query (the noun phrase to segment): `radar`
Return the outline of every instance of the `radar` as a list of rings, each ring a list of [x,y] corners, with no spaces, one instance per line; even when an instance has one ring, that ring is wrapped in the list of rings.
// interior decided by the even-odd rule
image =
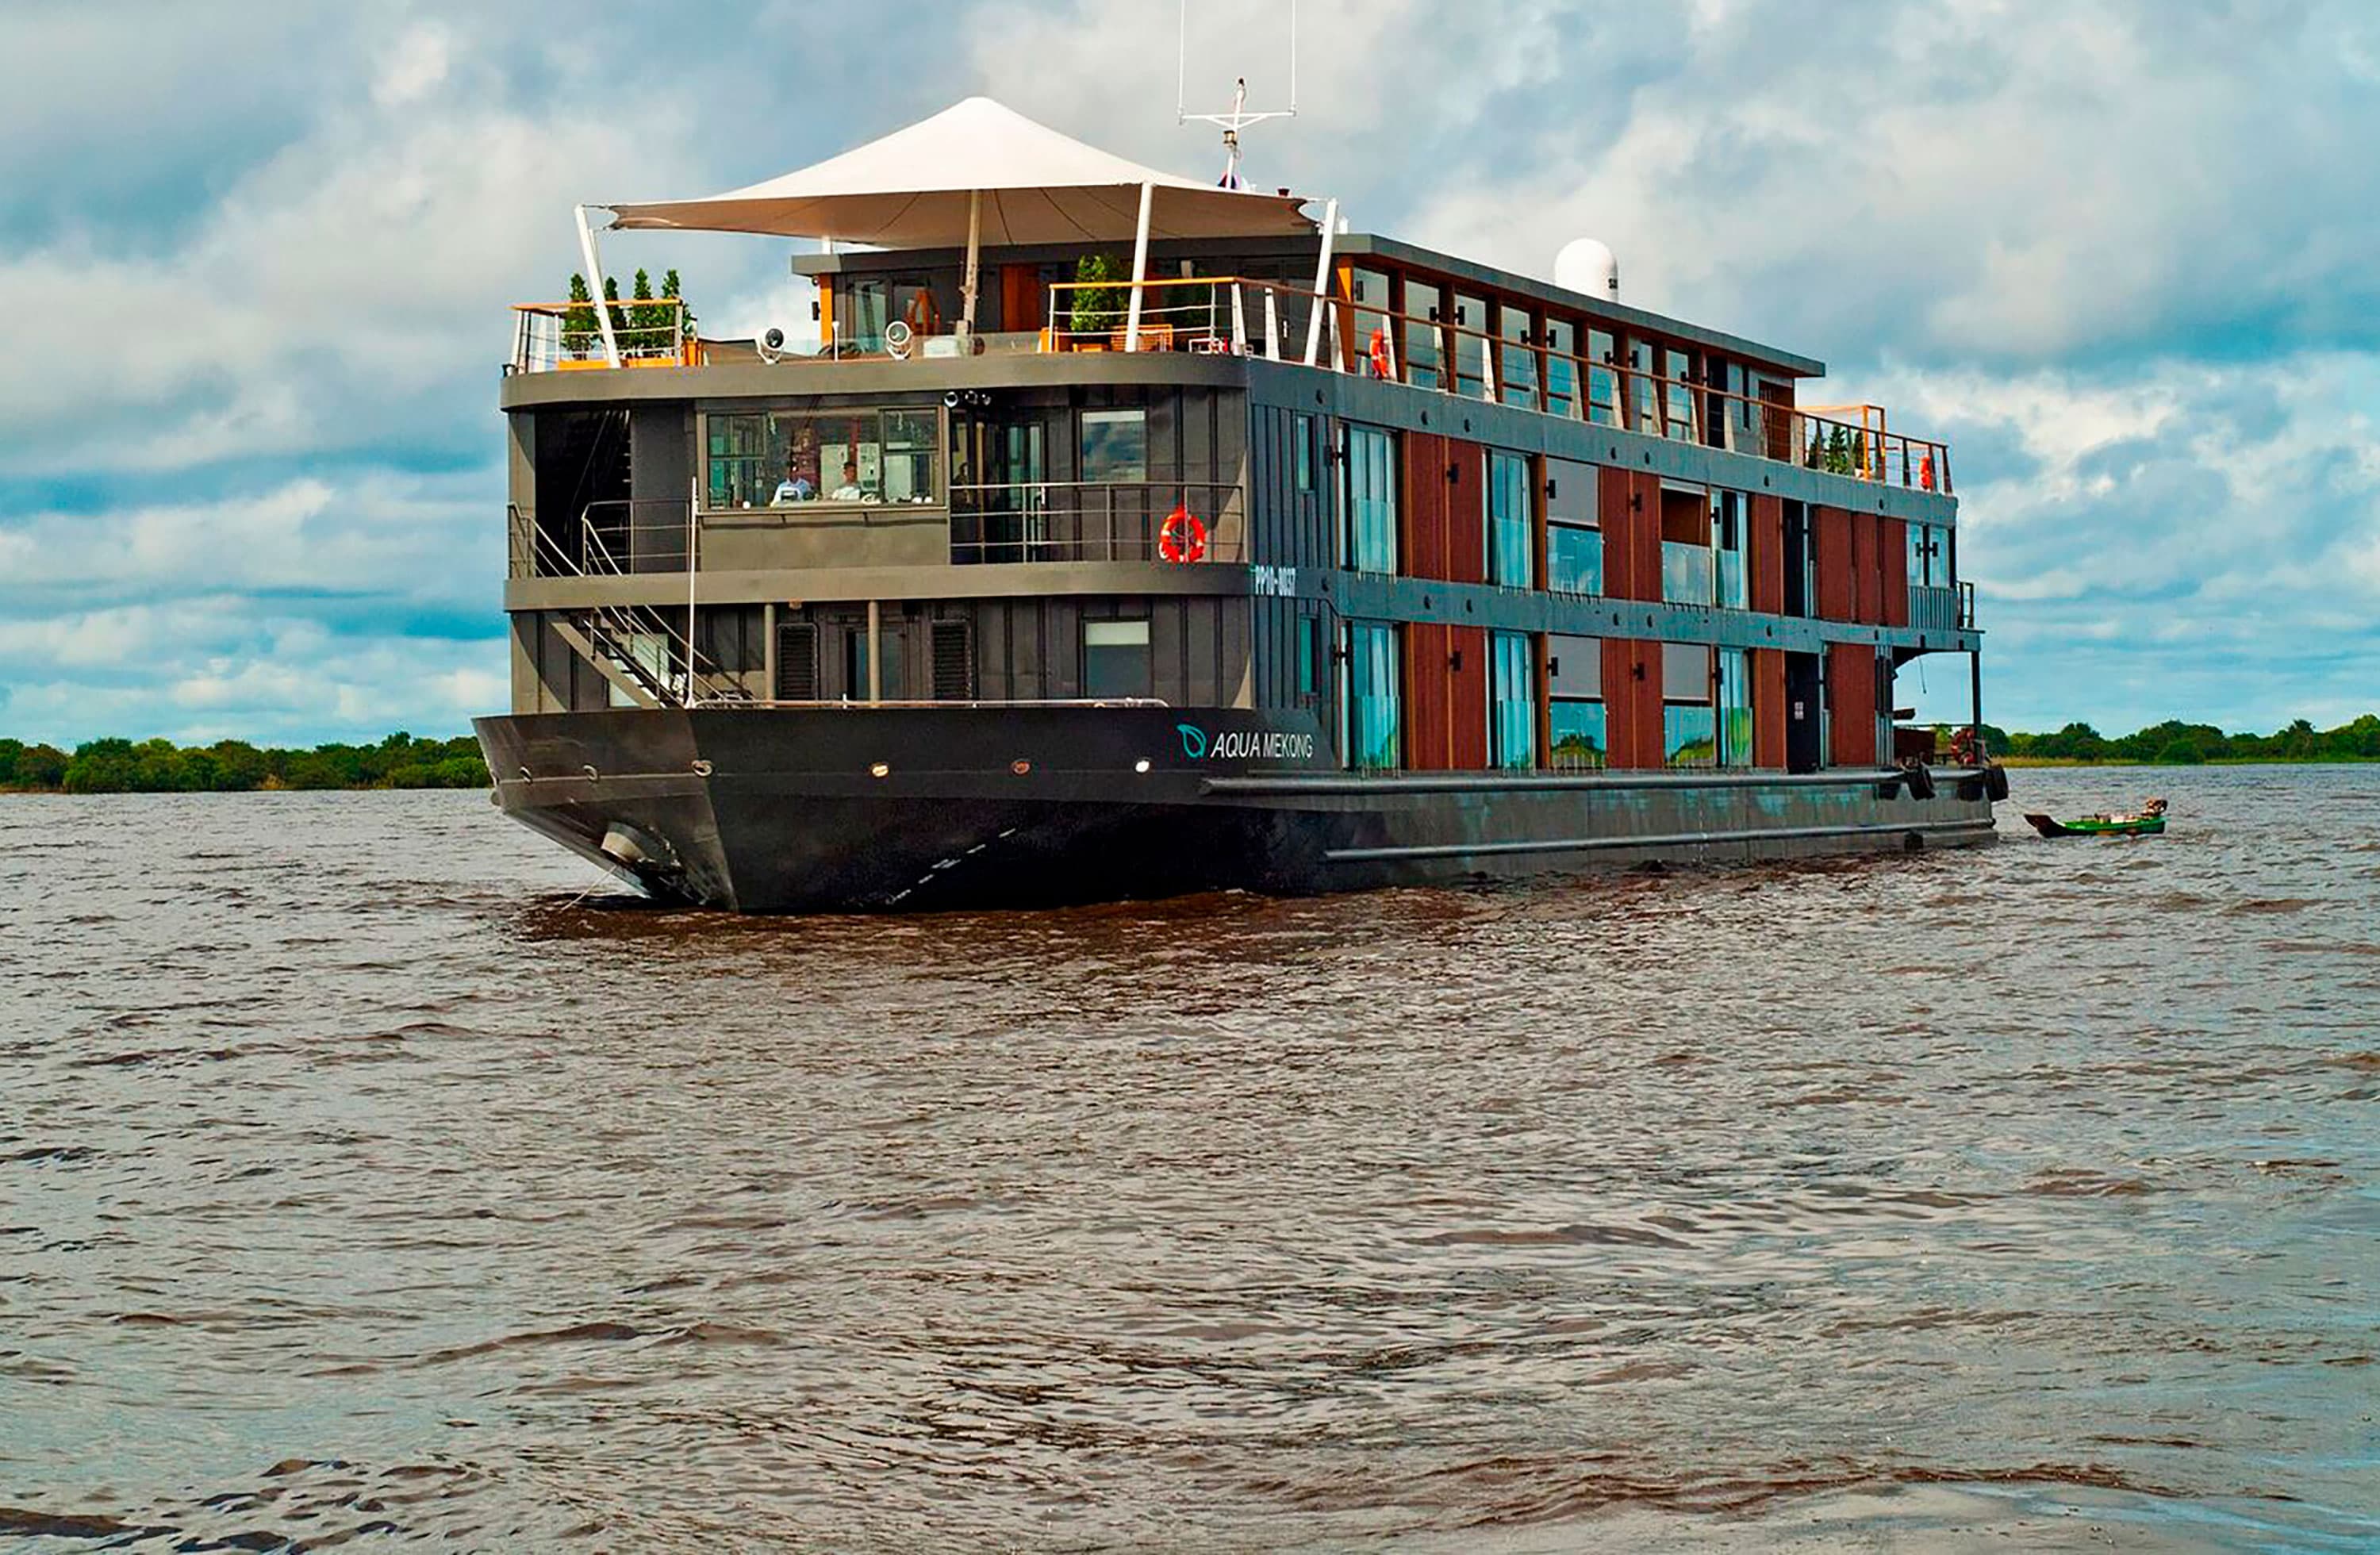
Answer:
[[[1555,285],[1565,289],[1610,301],[1619,300],[1619,270],[1616,258],[1609,247],[1594,238],[1581,237],[1565,244],[1556,256],[1554,269]]]

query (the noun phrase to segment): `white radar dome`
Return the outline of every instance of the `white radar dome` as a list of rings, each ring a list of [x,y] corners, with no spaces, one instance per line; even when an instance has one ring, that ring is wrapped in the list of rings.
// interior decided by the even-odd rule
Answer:
[[[1619,294],[1619,270],[1616,257],[1609,247],[1597,239],[1582,237],[1565,244],[1555,258],[1554,276],[1557,286],[1607,300],[1617,300]]]

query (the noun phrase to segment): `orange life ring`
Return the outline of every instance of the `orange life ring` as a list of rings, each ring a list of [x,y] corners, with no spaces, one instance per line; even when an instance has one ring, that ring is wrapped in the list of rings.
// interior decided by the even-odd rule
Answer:
[[[1385,380],[1392,377],[1392,365],[1390,360],[1389,341],[1384,325],[1376,326],[1369,338],[1368,352],[1371,368],[1375,377]]]
[[[1183,504],[1169,514],[1160,529],[1158,545],[1160,555],[1170,564],[1196,563],[1202,560],[1207,551],[1208,532],[1206,526]]]

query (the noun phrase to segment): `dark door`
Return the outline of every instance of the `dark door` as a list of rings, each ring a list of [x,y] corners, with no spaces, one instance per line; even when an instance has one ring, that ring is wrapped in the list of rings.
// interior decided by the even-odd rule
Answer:
[[[1822,690],[1820,658],[1817,654],[1791,652],[1785,655],[1786,735],[1787,771],[1797,773],[1817,771],[1823,764],[1823,739],[1820,700]]]
[[[1783,613],[1794,616],[1809,616],[1810,551],[1808,513],[1804,504],[1788,500],[1782,504]]]

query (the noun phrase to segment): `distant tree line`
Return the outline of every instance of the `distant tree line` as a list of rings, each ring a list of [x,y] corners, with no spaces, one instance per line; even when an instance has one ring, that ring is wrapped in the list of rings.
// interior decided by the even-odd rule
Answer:
[[[2010,758],[2086,762],[2130,762],[2164,765],[2192,765],[2221,761],[2266,762],[2380,761],[2380,715],[2368,713],[2338,727],[2322,732],[2301,718],[2271,735],[2228,734],[2212,725],[2171,720],[2120,736],[2104,736],[2087,723],[2071,723],[2051,734],[2008,733],[1985,726],[1985,745],[1992,753]]]
[[[103,738],[81,744],[69,754],[51,746],[0,738],[0,789],[103,793],[158,793],[288,790],[470,788],[488,786],[489,775],[476,740],[468,736],[423,741],[400,731],[374,745],[325,744],[310,749],[261,748],[237,739],[185,748],[164,739]]]

